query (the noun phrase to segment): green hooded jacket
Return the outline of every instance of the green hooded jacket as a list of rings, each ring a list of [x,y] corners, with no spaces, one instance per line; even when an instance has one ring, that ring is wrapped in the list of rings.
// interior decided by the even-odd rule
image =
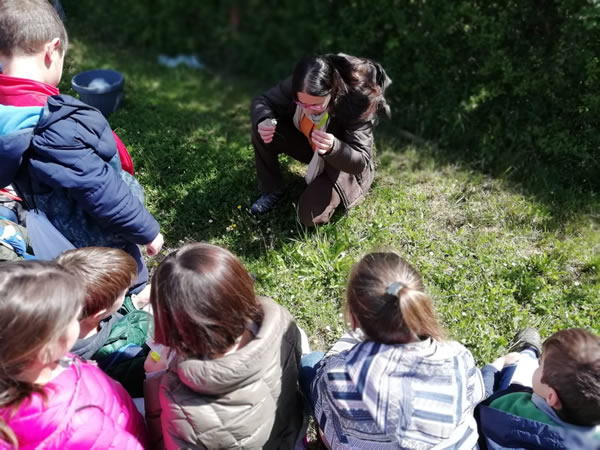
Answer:
[[[144,362],[150,350],[146,343],[147,338],[151,335],[153,328],[153,317],[149,313],[135,308],[129,295],[123,305],[115,315],[121,316],[112,326],[108,337],[102,346],[92,357],[107,374],[122,384],[132,397],[143,397],[143,385],[145,377]]]

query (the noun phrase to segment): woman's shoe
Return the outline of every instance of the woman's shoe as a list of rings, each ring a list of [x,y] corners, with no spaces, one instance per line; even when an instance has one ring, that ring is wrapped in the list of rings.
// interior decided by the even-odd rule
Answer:
[[[262,193],[258,199],[254,202],[250,208],[250,214],[256,215],[263,214],[268,212],[282,199],[284,195],[284,191],[274,191],[276,192]]]

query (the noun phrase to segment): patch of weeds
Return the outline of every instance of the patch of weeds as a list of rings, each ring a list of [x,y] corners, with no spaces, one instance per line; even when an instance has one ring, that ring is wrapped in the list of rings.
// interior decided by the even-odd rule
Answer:
[[[368,198],[351,211],[335,213],[332,223],[308,231],[296,221],[295,203],[304,188],[302,165],[281,157],[289,192],[273,212],[257,218],[250,215],[247,209],[257,195],[253,151],[250,143],[249,100],[258,93],[257,83],[184,68],[170,69],[155,65],[156,56],[84,42],[74,38],[61,88],[72,95],[69,82],[74,72],[104,66],[120,70],[126,76],[125,101],[120,110],[110,116],[110,123],[126,144],[135,163],[136,175],[145,188],[148,207],[159,221],[167,239],[166,249],[177,248],[189,241],[206,241],[225,246],[237,254],[257,277],[256,292],[274,298],[288,309],[307,332],[313,349],[326,350],[346,329],[342,309],[345,286],[352,264],[368,251],[397,249],[421,274],[449,336],[467,345],[482,366],[503,352],[519,327],[536,326],[544,337],[561,328],[579,326],[600,332],[600,240],[598,220],[600,202],[594,194],[582,197],[577,190],[549,190],[545,198],[522,191],[520,185],[447,160],[437,148],[426,143],[406,145],[400,137],[376,131],[378,173]],[[152,267],[163,255],[149,260]]]

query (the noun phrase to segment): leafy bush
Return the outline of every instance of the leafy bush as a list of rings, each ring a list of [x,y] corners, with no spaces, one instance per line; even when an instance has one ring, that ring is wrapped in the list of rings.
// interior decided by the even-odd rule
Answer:
[[[394,81],[390,93],[395,125],[454,150],[447,158],[464,158],[490,170],[519,172],[523,169],[539,176],[579,183],[589,190],[600,184],[600,92],[600,60],[596,50],[600,37],[600,2],[596,0],[515,1],[459,0],[448,2],[420,0],[352,0],[345,2],[330,0],[261,0],[229,1],[141,0],[118,1],[62,0],[69,17],[68,26],[94,30],[109,42],[150,48],[169,53],[196,52],[215,69],[246,73],[263,80],[265,86],[288,74],[295,61],[304,54],[338,51],[371,57],[382,63]],[[240,19],[236,31],[231,23],[236,10]]]

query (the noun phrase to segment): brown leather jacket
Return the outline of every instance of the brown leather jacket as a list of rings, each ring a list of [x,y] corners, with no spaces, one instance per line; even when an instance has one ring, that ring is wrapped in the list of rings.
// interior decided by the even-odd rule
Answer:
[[[342,124],[332,116],[327,127],[327,132],[335,135],[335,141],[331,152],[323,157],[325,161],[325,171],[341,198],[345,208],[350,208],[358,203],[367,192],[371,185],[375,174],[375,166],[373,158],[373,148],[374,144],[373,131],[373,121]],[[252,125],[255,129],[261,121],[267,118],[273,118],[291,123],[296,109],[295,96],[292,87],[292,78],[289,77],[253,100],[251,108],[251,115]]]

